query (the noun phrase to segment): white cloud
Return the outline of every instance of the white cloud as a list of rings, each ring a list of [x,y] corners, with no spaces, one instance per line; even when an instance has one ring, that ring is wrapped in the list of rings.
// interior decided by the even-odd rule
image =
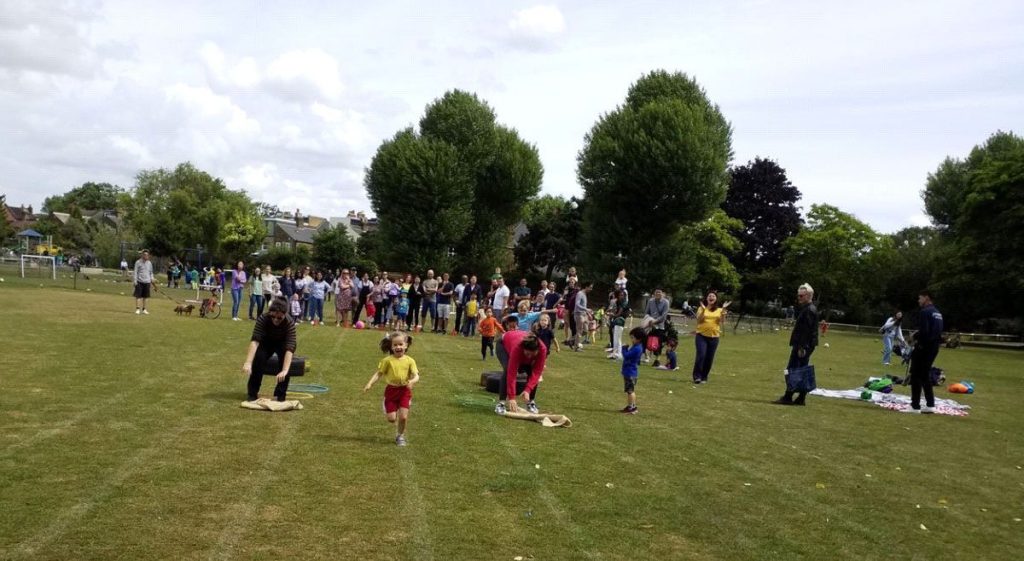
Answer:
[[[242,167],[239,171],[241,176],[240,180],[244,183],[247,188],[252,188],[260,190],[264,190],[279,180],[277,167],[273,164],[268,163],[264,163],[259,165],[247,165]]]
[[[149,149],[138,141],[134,139],[118,135],[111,135],[109,139],[112,146],[126,153],[135,159],[135,164],[140,167],[147,167],[153,165],[156,161],[153,157]]]
[[[193,112],[191,116],[201,117],[207,121],[221,122],[225,131],[236,135],[251,136],[259,134],[261,130],[260,122],[249,116],[246,111],[234,103],[226,96],[215,93],[207,87],[197,87],[179,83],[166,88],[166,95],[169,100],[177,102]]]
[[[530,48],[544,48],[552,46],[554,41],[565,33],[566,27],[565,19],[559,8],[554,5],[538,5],[516,12],[508,23],[508,27],[513,43]]]
[[[266,81],[280,93],[291,99],[311,101],[321,98],[332,100],[337,99],[342,93],[344,89],[339,73],[337,61],[329,54],[318,48],[288,51],[269,63],[266,69]]]

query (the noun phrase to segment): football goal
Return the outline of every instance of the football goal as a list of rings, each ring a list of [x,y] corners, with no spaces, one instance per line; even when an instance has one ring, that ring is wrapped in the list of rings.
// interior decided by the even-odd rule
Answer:
[[[56,267],[56,260],[54,256],[31,255],[20,255],[20,267],[21,277],[32,276],[42,277],[50,275],[53,280],[57,280]]]

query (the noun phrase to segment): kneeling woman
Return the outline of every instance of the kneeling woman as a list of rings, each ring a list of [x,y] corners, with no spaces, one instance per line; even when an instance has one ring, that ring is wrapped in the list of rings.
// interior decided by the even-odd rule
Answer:
[[[494,411],[501,416],[507,411],[520,412],[516,399],[518,372],[530,373],[526,386],[521,396],[526,402],[526,410],[531,413],[538,413],[539,409],[535,403],[536,389],[544,369],[547,355],[547,347],[532,332],[520,331],[513,326],[497,341],[497,357],[502,367],[503,374],[499,380],[498,402]],[[506,399],[505,403],[501,402],[502,397]]]
[[[248,401],[257,400],[263,374],[273,374],[266,371],[270,357],[276,355],[281,366],[280,370],[276,375],[277,383],[274,390],[274,396],[277,401],[285,401],[289,380],[289,371],[296,348],[296,335],[295,322],[287,315],[287,302],[282,298],[274,298],[265,314],[260,315],[256,321],[246,359],[242,368],[243,373],[249,375],[248,386]]]

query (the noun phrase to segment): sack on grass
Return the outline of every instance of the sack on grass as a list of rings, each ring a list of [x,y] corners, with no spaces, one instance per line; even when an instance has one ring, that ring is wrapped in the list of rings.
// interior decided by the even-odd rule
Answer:
[[[567,416],[563,415],[543,413],[539,413],[535,414],[524,411],[515,412],[507,411],[504,416],[508,418],[533,421],[541,423],[545,428],[553,428],[557,427],[568,428],[572,426],[572,422]]]
[[[297,400],[288,400],[281,402],[265,398],[261,398],[254,401],[243,401],[240,406],[247,409],[254,410],[276,412],[299,410],[303,409],[302,404]]]

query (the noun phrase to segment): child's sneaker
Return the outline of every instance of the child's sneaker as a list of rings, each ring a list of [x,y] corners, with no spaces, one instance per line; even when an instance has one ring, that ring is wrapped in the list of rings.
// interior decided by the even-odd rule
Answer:
[[[403,447],[407,445],[407,442],[404,436],[404,435],[399,434],[396,438],[396,445],[400,447]]]
[[[500,401],[496,404],[494,412],[498,415],[505,415],[506,413],[506,409],[504,403]]]
[[[921,412],[923,414],[931,414],[935,413],[935,408],[931,406],[926,406],[922,407]]]
[[[622,413],[627,414],[634,415],[638,413],[637,407],[633,406],[626,406],[622,411]]]
[[[539,414],[539,409],[535,402],[531,401],[527,403],[526,408],[529,413],[534,414]]]

